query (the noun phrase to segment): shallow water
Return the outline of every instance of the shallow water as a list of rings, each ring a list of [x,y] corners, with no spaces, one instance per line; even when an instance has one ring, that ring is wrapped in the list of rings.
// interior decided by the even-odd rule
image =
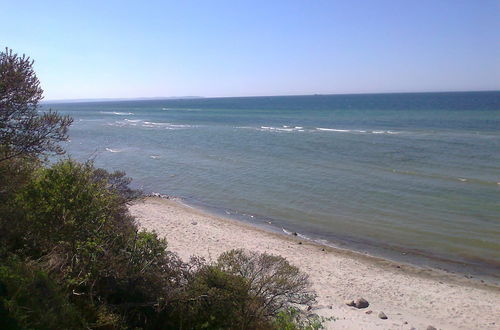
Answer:
[[[123,169],[133,178],[135,185],[149,192],[153,191],[180,196],[197,203],[245,216],[250,220],[263,219],[308,236],[339,243],[401,251],[474,266],[479,273],[494,273],[500,269],[500,92],[472,92],[468,93],[441,93],[307,96],[106,102],[61,104],[50,104],[51,108],[75,118],[67,148],[71,155],[80,160],[95,158],[96,164],[109,169]]]

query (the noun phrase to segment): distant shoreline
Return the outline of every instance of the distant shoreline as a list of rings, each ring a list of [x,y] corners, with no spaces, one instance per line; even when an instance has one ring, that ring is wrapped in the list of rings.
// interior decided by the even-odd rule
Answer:
[[[387,95],[410,94],[439,94],[462,93],[483,93],[500,92],[500,90],[476,90],[472,91],[466,90],[459,90],[455,91],[429,91],[409,92],[405,91],[385,92],[370,92],[348,93],[329,93],[307,94],[293,94],[271,95],[259,95],[237,96],[201,96],[157,97],[118,98],[95,98],[73,99],[61,99],[45,100],[41,101],[41,104],[53,104],[76,103],[116,102],[141,101],[160,101],[200,99],[226,99],[249,98],[289,97],[320,96],[340,96],[363,95]]]
[[[407,322],[410,327],[424,328],[429,325],[445,328],[468,329],[472,328],[493,329],[499,320],[496,311],[496,303],[500,297],[500,287],[435,270],[421,268],[364,255],[356,252],[326,247],[295,237],[265,231],[245,223],[210,215],[198,209],[182,204],[175,200],[168,200],[155,197],[149,197],[141,201],[137,201],[130,206],[131,213],[137,217],[140,226],[158,232],[160,236],[167,238],[169,249],[177,253],[186,260],[193,254],[214,260],[221,252],[234,248],[244,248],[250,250],[281,255],[310,275],[313,287],[319,295],[317,305],[313,306],[314,312],[327,317],[334,316],[340,319],[330,325],[347,329],[372,328],[399,328]],[[347,299],[354,299],[361,296],[369,301],[372,314],[345,305],[343,301]],[[381,320],[376,317],[380,310],[389,316],[389,320]]]

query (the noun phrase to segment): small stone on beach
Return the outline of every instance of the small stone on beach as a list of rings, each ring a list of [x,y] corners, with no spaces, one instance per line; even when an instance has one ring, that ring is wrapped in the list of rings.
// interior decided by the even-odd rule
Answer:
[[[385,315],[385,313],[381,311],[380,313],[379,311],[378,317],[381,319],[385,319],[389,318]]]
[[[301,245],[303,243],[299,241],[298,244]]]
[[[437,330],[434,326],[430,325],[427,327],[427,330]]]
[[[195,225],[197,225],[197,223],[198,222],[194,221],[190,224]]]
[[[293,232],[292,235],[294,236],[298,236],[298,233],[297,232]]]
[[[369,306],[369,302],[363,298],[360,298],[355,301],[355,307],[359,309],[366,308]]]
[[[355,304],[354,300],[347,300],[346,299],[345,304],[349,306],[353,306],[354,308]]]
[[[364,313],[369,314],[370,314],[374,311],[371,310],[369,310]]]

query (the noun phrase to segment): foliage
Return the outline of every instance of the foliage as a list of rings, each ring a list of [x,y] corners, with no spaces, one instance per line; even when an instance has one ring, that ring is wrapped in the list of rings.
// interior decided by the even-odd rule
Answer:
[[[123,202],[129,202],[142,196],[142,192],[130,188],[131,178],[127,177],[125,171],[116,171],[111,173],[101,168],[95,168],[93,171],[93,181],[103,181],[107,182],[107,189],[111,190],[121,197]]]
[[[326,321],[334,320],[334,318],[326,318],[320,317],[314,314],[306,317],[303,316],[300,311],[296,308],[291,307],[287,309],[280,311],[274,320],[273,327],[277,329],[284,330],[311,330],[324,329],[323,323]]]
[[[19,57],[6,47],[5,52],[0,52],[0,162],[16,157],[25,156],[36,156],[53,153],[60,154],[64,151],[58,143],[67,139],[67,131],[72,122],[71,118],[67,116],[61,116],[55,112],[50,111],[40,114],[38,112],[38,104],[43,97],[39,81],[33,69],[33,61],[24,55]]]
[[[40,162],[31,159],[19,158],[13,158],[0,163],[0,231],[1,235],[0,244],[7,245],[14,250],[20,248],[24,244],[21,233],[25,230],[24,225],[18,220],[21,215],[18,208],[14,204],[15,195],[20,192],[25,185],[31,180],[33,172],[39,168]]]
[[[183,328],[231,329],[270,329],[275,328],[275,319],[293,305],[311,303],[314,299],[314,295],[308,291],[309,285],[306,275],[290,264],[283,257],[247,252],[240,250],[231,250],[221,255],[215,263],[207,264],[199,260],[190,263],[195,266],[179,304],[176,314],[179,318],[178,323]],[[289,320],[288,324],[299,324],[297,320],[302,320],[302,314]]]
[[[71,160],[65,160],[57,163],[50,168],[43,168],[38,171],[17,197],[16,206],[23,211],[24,221],[31,225],[24,231],[25,240],[32,245],[33,253],[47,254],[56,246],[60,249],[69,250],[73,253],[82,253],[88,258],[87,262],[92,263],[96,257],[93,253],[105,253],[105,244],[117,241],[122,231],[132,230],[132,221],[129,217],[125,207],[114,193],[108,189],[105,181],[94,180],[93,171],[93,165],[89,163],[81,164]]]
[[[247,283],[244,278],[226,273],[214,266],[210,265],[205,265],[191,275],[192,277],[178,303],[175,317],[177,317],[176,323],[182,328],[197,329],[210,329],[257,328],[255,324],[250,327],[244,325],[249,325],[244,318],[244,310],[252,299],[249,295]]]
[[[12,257],[2,261],[0,268],[0,316],[0,328],[7,329],[77,329],[86,329],[86,322],[76,306],[70,302],[67,296],[60,286],[54,281],[34,263],[25,263]]]
[[[247,280],[250,294],[256,298],[257,302],[252,309],[248,309],[249,317],[253,316],[259,318],[276,316],[280,311],[297,304],[301,305],[313,303],[315,295],[308,290],[310,285],[307,274],[303,273],[296,267],[292,265],[283,257],[266,254],[260,254],[253,252],[246,252],[239,249],[237,250],[232,250],[221,255],[218,260],[217,265],[221,270],[230,274],[241,276]]]

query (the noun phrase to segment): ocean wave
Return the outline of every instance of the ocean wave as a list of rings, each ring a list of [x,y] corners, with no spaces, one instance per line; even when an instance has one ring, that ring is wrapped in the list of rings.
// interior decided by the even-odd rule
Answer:
[[[398,134],[402,133],[398,131],[386,130],[377,130],[355,129],[327,128],[323,127],[308,128],[304,128],[303,126],[297,126],[284,125],[280,126],[260,126],[256,127],[252,126],[238,126],[234,128],[241,129],[252,129],[260,131],[275,132],[327,132],[342,133],[365,134]]]
[[[311,240],[311,238],[307,236],[297,232],[293,232],[289,231],[286,229],[282,227],[283,234],[284,233],[288,235],[295,236],[301,238],[305,240]]]
[[[104,149],[107,151],[113,153],[118,153],[124,151],[122,150],[116,149],[106,148]]]
[[[99,113],[106,114],[110,114],[123,116],[128,115],[134,115],[134,113],[130,112],[114,112],[102,111]]]
[[[131,126],[133,127],[156,128],[167,129],[171,130],[180,129],[184,129],[198,127],[194,125],[180,124],[176,124],[161,122],[154,122],[146,121],[139,119],[132,120],[130,119],[125,119],[123,120],[117,121],[105,124],[108,126],[123,127],[127,127]]]
[[[494,184],[500,185],[500,182],[492,181],[481,179],[473,178],[469,177],[469,178],[451,176],[441,173],[426,173],[417,171],[405,170],[392,169],[393,173],[401,175],[405,175],[432,179],[450,181],[457,181],[461,182],[465,184],[491,185],[496,185]]]
[[[170,108],[164,107],[160,109],[164,111],[196,111],[203,111],[203,109],[197,108]]]
[[[160,122],[152,122],[144,121],[142,125],[144,127],[160,127],[168,129],[176,129],[189,128],[194,127],[193,125],[181,124],[176,124]]]
[[[325,131],[342,132],[352,132],[352,130],[341,129],[327,128],[316,128],[317,130],[321,131]]]
[[[260,128],[256,128],[259,130],[264,131],[285,132],[289,132],[302,131],[302,127],[293,127],[285,125],[284,125],[280,127],[266,126],[260,126]]]
[[[351,133],[372,134],[389,134],[393,135],[396,134],[400,134],[401,132],[389,130],[370,130],[350,129],[326,128],[318,127],[317,127],[316,130],[319,131],[331,132],[346,133]]]

